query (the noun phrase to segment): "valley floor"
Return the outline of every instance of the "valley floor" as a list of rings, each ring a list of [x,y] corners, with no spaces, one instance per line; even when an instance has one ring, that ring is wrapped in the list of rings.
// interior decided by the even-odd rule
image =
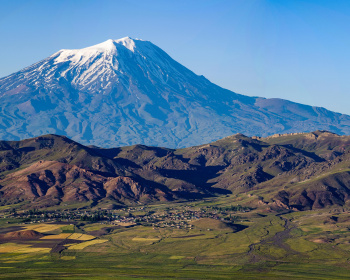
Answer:
[[[332,208],[314,211],[275,213],[265,213],[254,211],[237,211],[235,224],[228,224],[219,219],[207,218],[192,219],[189,223],[192,227],[157,227],[139,224],[126,226],[107,224],[103,222],[83,222],[79,220],[67,222],[24,223],[17,219],[1,218],[0,259],[0,279],[114,279],[193,279],[350,279],[350,213],[343,209]],[[147,210],[153,213],[164,213],[164,211],[181,211],[190,207],[200,210],[211,205],[204,201],[188,204],[173,205],[169,209],[169,204],[159,205]],[[141,212],[133,212],[133,216],[146,214]],[[130,209],[123,214],[130,215]]]

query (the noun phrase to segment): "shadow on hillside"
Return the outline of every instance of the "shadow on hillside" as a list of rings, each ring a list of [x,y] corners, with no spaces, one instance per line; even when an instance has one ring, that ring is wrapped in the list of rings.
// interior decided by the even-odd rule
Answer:
[[[239,232],[247,228],[248,228],[248,226],[239,224],[231,223],[227,223],[227,227],[228,226],[233,229],[235,233],[238,232]]]
[[[322,162],[326,160],[320,157],[314,153],[303,150],[296,148],[291,145],[287,144],[288,145],[280,145],[282,146],[293,151],[295,153],[301,153],[301,154],[310,158],[311,158],[317,162]]]
[[[159,172],[162,176],[169,178],[179,179],[185,181],[194,185],[201,188],[209,188],[216,183],[208,183],[208,179],[209,180],[216,177],[218,172],[224,168],[223,166],[208,166],[206,167],[200,167],[196,170],[184,170],[164,169],[160,169]]]

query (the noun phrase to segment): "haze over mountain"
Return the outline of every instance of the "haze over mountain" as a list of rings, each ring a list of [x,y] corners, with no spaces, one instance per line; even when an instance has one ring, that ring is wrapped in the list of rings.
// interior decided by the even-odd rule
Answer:
[[[118,40],[109,40],[94,46],[78,50],[62,50],[39,62],[0,80],[0,138],[17,140],[51,133],[65,135],[84,144],[91,144],[105,147],[138,144],[173,147],[185,147],[207,143],[238,132],[248,135],[268,136],[277,133],[314,131],[318,129],[327,130],[341,134],[350,134],[350,116],[332,112],[322,108],[303,105],[280,99],[270,99],[244,96],[222,88],[212,83],[202,76],[198,76],[177,62],[151,42],[126,37]]]

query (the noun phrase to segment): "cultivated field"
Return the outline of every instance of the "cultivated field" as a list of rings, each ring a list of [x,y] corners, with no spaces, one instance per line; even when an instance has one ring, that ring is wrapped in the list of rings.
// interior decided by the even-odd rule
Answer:
[[[101,223],[75,221],[73,225],[49,223],[27,224],[6,223],[5,219],[1,219],[2,232],[32,230],[44,235],[27,239],[0,239],[0,279],[36,279],[40,278],[65,279],[169,279],[173,278],[188,279],[350,279],[350,213],[343,209],[332,208],[326,210],[278,213],[255,211],[241,212],[233,225],[213,218],[198,218],[190,222],[191,227],[167,226],[137,225],[126,227]],[[155,205],[152,211],[156,213],[163,213],[165,206]],[[206,202],[201,202],[190,207],[204,207]],[[187,205],[176,205],[182,209]]]

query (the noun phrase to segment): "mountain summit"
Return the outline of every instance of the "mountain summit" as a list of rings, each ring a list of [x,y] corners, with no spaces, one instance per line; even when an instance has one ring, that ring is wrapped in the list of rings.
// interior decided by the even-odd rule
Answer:
[[[300,132],[318,130],[327,130],[342,134],[350,134],[350,116],[332,112],[322,108],[303,105],[280,99],[269,99],[244,96],[222,88],[212,83],[204,77],[197,75],[174,60],[162,50],[148,41],[126,37],[118,40],[109,40],[87,48],[72,50],[61,50],[41,61],[0,80],[0,139],[22,139],[49,133],[65,135],[82,143],[108,147],[140,143],[159,146],[180,147],[202,144],[239,132],[249,135],[266,136],[277,133]]]

